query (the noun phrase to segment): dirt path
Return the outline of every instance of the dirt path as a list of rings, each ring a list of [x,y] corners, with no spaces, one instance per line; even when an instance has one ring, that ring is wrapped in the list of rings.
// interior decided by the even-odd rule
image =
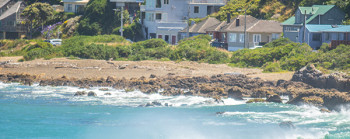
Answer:
[[[148,77],[152,74],[159,76],[166,76],[169,74],[173,74],[179,76],[201,76],[205,75],[209,76],[218,74],[231,73],[239,73],[248,75],[250,77],[258,77],[265,80],[275,81],[281,79],[290,80],[294,72],[278,73],[262,73],[262,69],[238,68],[230,67],[225,64],[212,64],[192,62],[185,61],[177,63],[172,61],[116,61],[94,60],[88,60],[84,59],[80,60],[70,60],[66,58],[57,58],[49,60],[45,60],[41,59],[37,60],[22,62],[16,62],[22,57],[0,57],[0,62],[2,63],[8,61],[10,62],[1,66],[0,73],[25,73],[33,75],[41,75],[42,78],[59,78],[63,76],[81,79],[82,78],[105,78],[109,76],[117,78],[131,78],[135,77],[138,78],[142,76]]]

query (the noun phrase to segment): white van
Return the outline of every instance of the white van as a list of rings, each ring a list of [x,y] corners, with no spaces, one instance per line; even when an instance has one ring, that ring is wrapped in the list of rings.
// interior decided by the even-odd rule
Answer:
[[[50,43],[54,46],[57,46],[62,45],[62,39],[52,39],[50,40],[45,40],[45,42],[49,42]]]

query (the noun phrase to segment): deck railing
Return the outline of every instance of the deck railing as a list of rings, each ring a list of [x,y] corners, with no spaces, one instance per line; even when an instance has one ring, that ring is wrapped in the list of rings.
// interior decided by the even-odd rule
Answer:
[[[191,0],[191,3],[202,3],[217,4],[226,4],[227,0]]]
[[[350,45],[350,41],[344,40],[332,40],[331,43],[330,47],[332,48],[330,49],[333,49],[337,47],[337,46],[342,44],[346,45]]]

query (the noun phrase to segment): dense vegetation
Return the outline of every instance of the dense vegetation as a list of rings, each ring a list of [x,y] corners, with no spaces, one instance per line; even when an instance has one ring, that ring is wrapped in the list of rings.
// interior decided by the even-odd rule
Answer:
[[[233,52],[229,52],[212,47],[209,44],[210,37],[202,35],[183,40],[176,46],[169,45],[164,41],[160,39],[154,39],[132,43],[117,35],[100,35],[96,36],[75,36],[68,39],[64,40],[63,45],[55,47],[48,43],[37,40],[18,40],[12,41],[4,40],[0,41],[0,56],[11,56],[20,55],[24,56],[24,60],[32,60],[38,58],[43,58],[48,59],[56,57],[74,57],[88,59],[100,59],[107,60],[111,58],[118,60],[131,60],[135,61],[142,60],[156,60],[189,61],[194,61],[210,63],[228,63],[232,66],[241,67],[256,67],[264,69],[267,72],[294,71],[308,64],[315,64],[319,69],[326,70],[339,70],[348,71],[350,68],[350,46],[341,45],[334,49],[330,50],[328,44],[324,44],[318,52],[312,51],[311,47],[305,44],[294,43],[287,39],[279,39],[267,44],[263,48],[253,49],[244,49]]]
[[[349,60],[350,52],[350,46],[342,45],[338,46],[337,49],[329,50],[328,44],[324,44],[318,52],[313,52],[310,46],[306,44],[301,44],[292,42],[287,39],[280,39],[265,45],[263,48],[251,50],[245,49],[237,51],[232,53],[231,61],[232,65],[236,66],[245,67],[261,67],[267,72],[278,72],[283,70],[294,71],[299,69],[304,66],[308,64],[316,64],[319,68],[323,69],[334,70],[348,70],[350,66],[350,58]]]

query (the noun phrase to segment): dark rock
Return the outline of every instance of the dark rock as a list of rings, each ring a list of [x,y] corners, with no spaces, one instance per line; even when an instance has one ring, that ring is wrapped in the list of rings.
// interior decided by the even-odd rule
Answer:
[[[216,112],[217,115],[221,115],[225,113],[226,112]]]
[[[292,78],[292,81],[298,81],[303,82],[310,85],[314,87],[321,88],[329,89],[333,88],[338,90],[341,91],[350,91],[350,77],[347,75],[343,73],[333,73],[328,75],[323,73],[315,68],[315,66],[311,64],[311,65],[306,66],[299,70],[295,72]]]
[[[88,91],[88,96],[92,96],[96,97],[97,95],[95,92],[91,91],[89,93]]]
[[[80,96],[88,94],[84,91],[78,91],[73,95],[76,96]]]
[[[285,122],[281,122],[279,125],[279,127],[286,129],[295,129],[296,128],[292,122],[291,121],[287,121]]]
[[[271,91],[268,91],[266,95],[266,101],[269,102],[282,103],[282,100],[279,95]]]
[[[234,87],[228,90],[228,97],[233,98],[239,100],[243,100],[242,96],[243,98],[243,89],[239,87],[235,86]]]
[[[325,108],[321,108],[320,111],[323,113],[331,113],[331,111]]]
[[[108,91],[110,89],[106,88],[99,88],[100,91]]]
[[[152,74],[151,73],[150,78],[156,78],[156,75]]]
[[[251,99],[246,102],[247,103],[253,103],[264,102],[268,102],[264,99],[258,98],[253,98],[255,99]]]
[[[111,95],[111,93],[106,93],[103,95]]]

